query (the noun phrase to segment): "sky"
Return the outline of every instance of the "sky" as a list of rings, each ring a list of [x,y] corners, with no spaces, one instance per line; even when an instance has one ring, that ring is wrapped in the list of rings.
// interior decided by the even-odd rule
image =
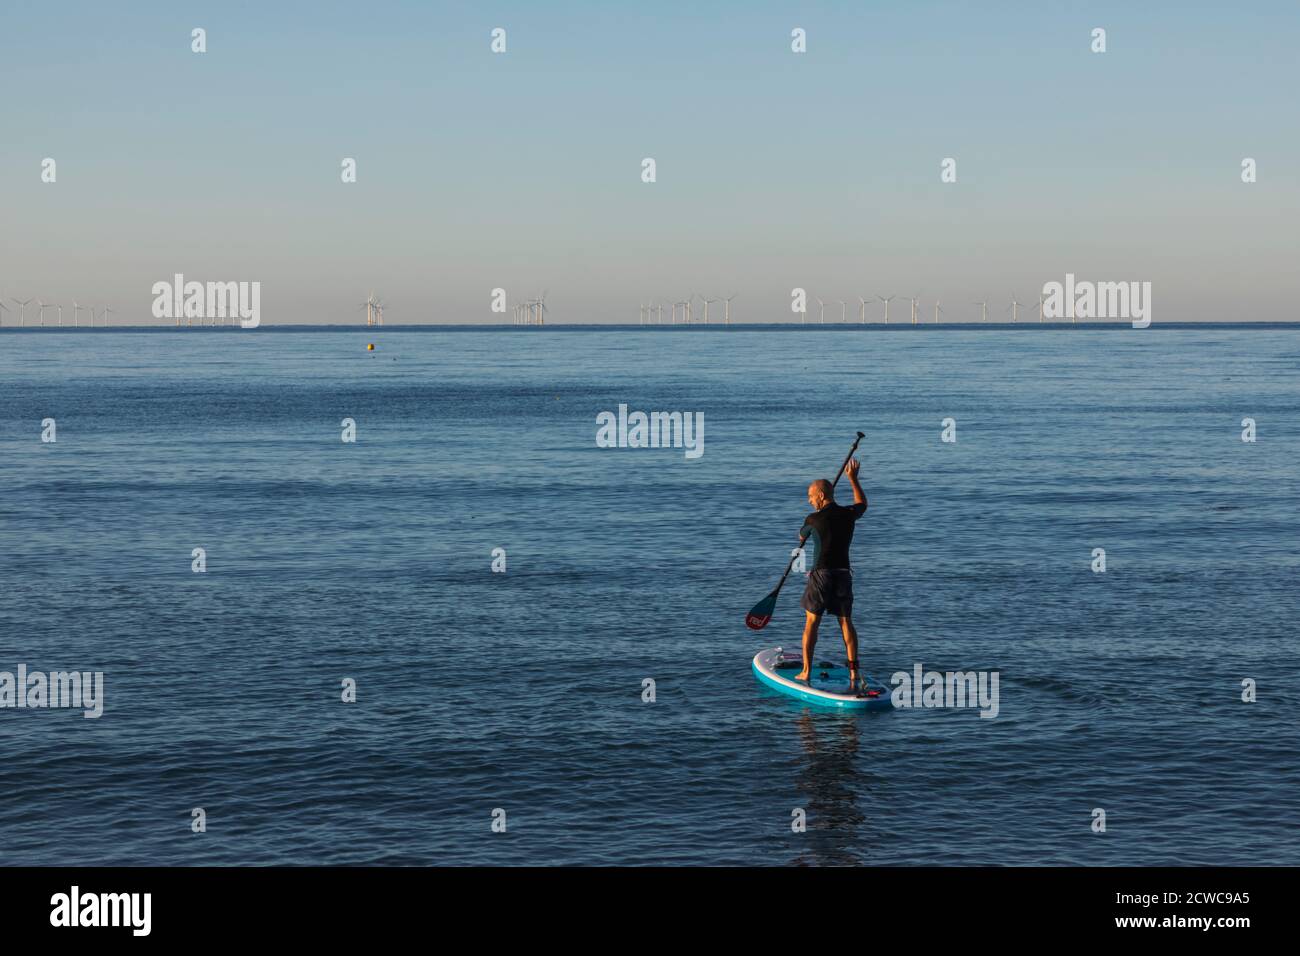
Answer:
[[[262,323],[364,323],[361,303],[372,289],[387,301],[386,323],[494,323],[492,289],[525,299],[546,288],[551,322],[637,322],[641,300],[734,295],[733,321],[789,321],[792,288],[858,307],[858,296],[919,296],[927,316],[941,298],[946,321],[976,321],[983,298],[996,319],[1014,296],[1033,302],[1049,280],[1151,281],[1154,320],[1296,320],[1300,127],[1296,121],[1300,5],[1293,2],[1020,3],[492,2],[7,2],[0,6],[0,296],[112,305],[116,324],[167,324],[151,317],[152,285],[179,272],[198,281],[260,281]],[[1242,158],[1257,160],[1258,182],[1241,182]],[[207,53],[191,52],[192,28],[207,30]],[[340,182],[343,158],[356,158],[357,182]],[[507,53],[492,54],[490,32],[506,29]],[[1107,53],[1091,52],[1093,28],[1106,29]],[[807,53],[791,52],[793,28],[807,31]],[[940,163],[955,158],[957,182],[940,182]],[[44,158],[56,160],[56,183],[41,182]],[[643,158],[655,159],[657,181],[642,182]]]

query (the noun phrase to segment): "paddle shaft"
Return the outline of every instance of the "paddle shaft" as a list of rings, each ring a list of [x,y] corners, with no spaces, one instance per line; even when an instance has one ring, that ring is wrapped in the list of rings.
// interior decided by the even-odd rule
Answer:
[[[857,437],[837,472],[835,477],[831,484],[832,493],[848,463],[852,458],[860,442],[865,435],[861,432],[857,432]],[[792,555],[786,569],[773,593],[779,592],[791,571],[797,555]],[[800,549],[804,546],[808,537],[807,532],[800,536]]]

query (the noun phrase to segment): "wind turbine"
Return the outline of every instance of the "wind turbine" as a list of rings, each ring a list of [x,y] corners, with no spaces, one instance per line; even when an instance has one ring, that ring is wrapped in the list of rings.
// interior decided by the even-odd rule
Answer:
[[[42,300],[37,300],[39,311],[39,323],[41,327],[44,327],[44,309],[51,306]]]
[[[820,323],[824,325],[824,307],[825,303],[820,297],[816,297],[820,307]]]
[[[685,324],[689,325],[692,322],[693,302],[696,297],[696,294],[692,292],[684,303],[684,318]]]
[[[919,297],[904,297],[908,298],[911,304],[911,324],[916,325],[918,320],[917,303],[919,301]]]
[[[841,324],[846,324],[846,304],[844,300],[837,300],[841,306]]]
[[[25,309],[26,305],[31,303],[34,299],[23,300],[19,300],[15,298],[11,298],[11,300],[20,305],[20,327],[25,327]]]
[[[862,323],[866,325],[866,309],[867,299],[860,297],[858,298],[861,304],[860,309],[860,318]]]
[[[373,291],[368,294],[367,299],[357,307],[366,311],[366,323],[367,327],[374,325],[374,315],[375,297]]]
[[[976,304],[981,306],[982,312],[982,321],[987,323],[987,301],[973,302],[972,304]]]
[[[704,312],[703,316],[704,324],[708,326],[708,308],[711,303],[719,300],[716,298],[710,299],[701,297],[704,305]]]
[[[58,310],[58,327],[62,327],[63,323],[62,312],[62,307],[60,303],[54,307]]]
[[[1038,305],[1039,319],[1040,325],[1044,320],[1044,299],[1040,292],[1038,299]]]
[[[116,310],[113,310],[107,306],[105,306],[102,313],[104,320],[104,326],[108,328],[108,316],[112,313],[116,312]]]
[[[736,293],[731,296],[723,298],[724,304],[724,321],[726,325],[729,325],[729,311],[730,301],[736,297]]]
[[[2,326],[3,320],[3,313],[11,310],[0,301],[0,326]]]
[[[1012,304],[1008,308],[1013,313],[1013,324],[1016,324],[1018,320],[1018,308],[1023,304],[1018,302],[1018,300],[1013,292]]]
[[[889,297],[877,297],[880,301],[884,303],[884,323],[888,326],[889,320],[889,303],[897,296],[892,295]]]
[[[935,307],[935,316],[934,321],[938,325],[940,313],[945,311],[941,309],[940,300],[936,300]]]

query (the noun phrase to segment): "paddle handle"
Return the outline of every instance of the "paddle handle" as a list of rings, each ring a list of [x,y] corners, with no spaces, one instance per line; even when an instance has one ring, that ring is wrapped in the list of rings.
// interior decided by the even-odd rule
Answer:
[[[861,440],[866,436],[859,430],[856,434],[856,439],[841,465],[832,483],[832,491],[833,491],[848,464],[856,450]]]

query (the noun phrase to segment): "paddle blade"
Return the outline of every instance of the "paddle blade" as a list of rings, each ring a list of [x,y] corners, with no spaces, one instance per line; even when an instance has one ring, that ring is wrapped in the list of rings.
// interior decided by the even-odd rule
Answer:
[[[762,630],[770,621],[775,609],[778,592],[774,591],[768,595],[755,605],[746,616],[746,626],[754,630]]]

